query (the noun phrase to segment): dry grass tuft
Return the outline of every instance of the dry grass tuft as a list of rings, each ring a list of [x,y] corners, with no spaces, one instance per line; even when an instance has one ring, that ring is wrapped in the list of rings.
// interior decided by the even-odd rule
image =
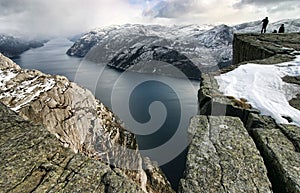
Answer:
[[[234,98],[236,97],[231,96],[227,96],[227,98],[233,101],[235,106],[238,106],[244,109],[251,109],[252,107],[251,105],[246,102],[248,102],[247,100],[243,98],[239,99]]]

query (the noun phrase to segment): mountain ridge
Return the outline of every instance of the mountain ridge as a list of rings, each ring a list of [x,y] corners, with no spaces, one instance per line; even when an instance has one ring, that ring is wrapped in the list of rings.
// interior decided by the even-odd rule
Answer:
[[[231,26],[223,24],[215,26],[207,25],[202,26],[193,24],[189,25],[176,25],[170,26],[152,25],[130,24],[97,28],[87,33],[77,40],[70,49],[66,53],[71,56],[84,57],[88,60],[97,63],[104,63],[117,68],[118,64],[112,64],[112,59],[123,53],[130,53],[130,50],[144,46],[150,47],[155,46],[165,47],[165,48],[176,51],[186,56],[196,66],[201,70],[201,67],[205,69],[209,67],[214,66],[218,68],[222,68],[232,63],[232,55],[233,33],[260,33],[261,27],[261,21],[254,21]],[[287,19],[268,24],[268,33],[279,28],[281,24],[285,24],[286,32],[295,32],[300,31],[300,19]],[[129,61],[123,61],[124,64]],[[121,70],[128,70],[126,69],[118,69]]]
[[[45,40],[30,40],[23,38],[16,37],[9,35],[4,34],[0,34],[0,53],[1,53],[10,58],[18,57],[19,55],[28,50],[32,48],[42,47],[47,41]]]

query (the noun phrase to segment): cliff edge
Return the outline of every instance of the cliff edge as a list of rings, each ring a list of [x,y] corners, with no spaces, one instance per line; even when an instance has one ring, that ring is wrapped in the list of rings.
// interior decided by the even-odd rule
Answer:
[[[152,163],[143,159],[139,152],[135,136],[124,128],[121,120],[102,103],[94,97],[90,91],[85,89],[61,76],[54,76],[45,74],[36,70],[30,70],[22,69],[16,64],[6,57],[0,54],[0,102],[7,106],[17,113],[23,118],[38,124],[44,125],[49,132],[56,137],[59,142],[60,146],[71,149],[75,153],[79,153],[84,155],[103,164],[109,165],[122,173],[122,176],[133,183],[145,192],[173,192],[170,184],[160,169],[152,165]],[[1,157],[8,153],[4,151],[14,151],[17,146],[7,146],[1,153]],[[20,140],[29,142],[35,138],[34,136],[28,138],[25,134],[21,134]],[[47,151],[38,154],[41,158],[47,156]],[[6,183],[15,176],[9,174],[6,178]],[[21,168],[14,168],[14,170],[21,170]],[[77,180],[78,186],[80,186],[80,181]],[[122,183],[122,181],[116,181],[116,183]],[[87,170],[83,166],[82,170]],[[29,148],[28,151],[34,151]],[[5,167],[4,161],[2,166]],[[32,159],[35,159],[33,155]]]
[[[260,111],[253,108],[245,98],[235,98],[229,94],[225,94],[220,91],[220,87],[216,77],[223,73],[229,72],[248,63],[254,63],[258,65],[270,65],[277,64],[280,66],[284,61],[287,68],[294,67],[296,62],[290,65],[288,64],[296,58],[300,50],[300,33],[291,33],[289,34],[235,34],[233,48],[233,65],[216,73],[202,74],[202,80],[198,94],[199,108],[200,115],[193,118],[188,131],[191,139],[191,143],[188,149],[188,153],[185,172],[179,188],[181,192],[272,192],[281,193],[300,192],[300,155],[299,151],[300,137],[300,129],[297,125],[287,124],[281,124],[275,121],[272,117],[261,115]],[[286,76],[281,79],[287,82],[299,85],[299,77],[292,77]],[[299,101],[296,97],[289,101],[291,105],[299,109]],[[234,81],[239,82],[238,78]]]
[[[142,188],[128,178],[121,170],[113,169],[107,164],[89,158],[81,154],[76,154],[69,149],[62,146],[57,138],[48,131],[45,127],[23,119],[0,102],[0,149],[1,153],[0,166],[1,171],[0,176],[0,192],[121,192],[143,192]]]

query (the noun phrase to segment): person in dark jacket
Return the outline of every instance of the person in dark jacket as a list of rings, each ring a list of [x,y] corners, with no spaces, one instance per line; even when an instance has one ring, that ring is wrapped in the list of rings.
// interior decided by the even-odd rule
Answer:
[[[284,24],[281,24],[280,29],[279,27],[278,33],[284,33],[285,31]]]
[[[263,22],[262,26],[261,33],[266,33],[266,29],[269,22],[268,17],[266,17],[266,18],[262,20],[262,24]]]

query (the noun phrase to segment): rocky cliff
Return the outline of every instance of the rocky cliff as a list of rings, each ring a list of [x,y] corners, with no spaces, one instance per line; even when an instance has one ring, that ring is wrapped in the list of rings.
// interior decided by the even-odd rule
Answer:
[[[58,139],[47,130],[44,126],[38,125],[30,121],[26,121],[0,102],[0,148],[1,152],[0,167],[1,171],[0,176],[0,192],[92,192],[143,192],[142,188],[128,178],[121,170],[111,168],[108,164],[88,158],[80,153],[76,154],[68,148],[63,147]]]
[[[247,61],[261,60],[261,62],[257,61],[259,63],[271,64],[278,63],[291,60],[292,56],[291,53],[296,50],[300,50],[299,37],[299,33],[291,33],[287,34],[242,34],[244,35],[239,34],[235,34],[233,44],[233,60],[233,64],[237,64],[242,62]],[[264,61],[263,59],[268,59]]]
[[[244,99],[238,99],[231,96],[225,96],[219,90],[219,85],[215,78],[216,75],[230,71],[247,62],[254,62],[258,64],[275,64],[293,60],[300,49],[299,41],[300,37],[299,33],[291,34],[235,34],[234,39],[234,64],[228,68],[216,73],[202,74],[202,79],[198,96],[200,115],[193,118],[188,131],[191,139],[191,143],[189,147],[184,177],[181,181],[179,188],[181,192],[278,192],[276,193],[300,192],[300,155],[299,151],[300,137],[300,128],[294,125],[285,125],[277,123],[273,118],[261,115],[259,111],[255,109]],[[295,84],[299,84],[299,77],[285,77],[284,80]],[[299,97],[294,99],[289,103],[299,109]]]
[[[38,124],[43,124],[51,134],[55,135],[61,146],[72,149],[76,153],[81,153],[92,159],[97,160],[103,164],[108,164],[112,167],[117,168],[129,181],[133,182],[145,192],[173,192],[169,183],[158,167],[154,167],[149,161],[145,162],[139,153],[135,136],[124,128],[121,121],[106,107],[92,95],[90,91],[83,88],[74,83],[70,82],[64,77],[47,75],[35,70],[26,70],[21,68],[3,55],[0,55],[0,76],[1,80],[0,85],[0,101],[16,112],[25,119]],[[25,138],[22,140],[31,140],[31,138]],[[8,181],[11,176],[7,176]],[[87,171],[87,168],[81,169]],[[13,168],[17,170],[20,168]]]

